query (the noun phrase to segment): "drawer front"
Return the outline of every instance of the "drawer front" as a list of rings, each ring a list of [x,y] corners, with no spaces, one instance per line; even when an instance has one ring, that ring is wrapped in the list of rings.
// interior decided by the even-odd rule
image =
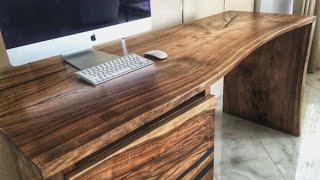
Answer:
[[[150,131],[112,154],[108,155],[104,158],[92,163],[86,167],[82,167],[68,175],[67,179],[120,179],[209,179],[213,179],[214,118],[214,109],[215,103],[213,97],[207,97],[202,100],[193,104],[183,110],[177,112],[169,117],[163,118],[167,120],[158,127],[154,128]]]

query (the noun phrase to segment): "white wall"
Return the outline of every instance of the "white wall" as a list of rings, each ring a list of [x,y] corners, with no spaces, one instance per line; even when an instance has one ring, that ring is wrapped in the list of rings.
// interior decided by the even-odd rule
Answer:
[[[180,24],[182,23],[181,14],[182,5],[181,0],[151,0],[151,6],[152,16],[153,28],[155,29],[159,29]]]
[[[253,11],[254,9],[254,0],[226,0],[225,3],[225,8],[226,12],[228,10],[245,11]]]
[[[189,22],[193,20],[209,16],[215,14],[220,13],[224,11],[224,4],[223,0],[184,0],[184,12],[185,22]]]
[[[292,14],[293,12],[293,0],[257,0],[256,4],[257,8],[255,9],[259,12],[272,13],[281,13]]]
[[[153,24],[153,29],[160,29],[166,27],[177,25],[182,23],[182,0],[151,0],[151,4]],[[204,17],[223,12],[224,10],[224,0],[184,0],[184,8],[185,22],[187,22]]]

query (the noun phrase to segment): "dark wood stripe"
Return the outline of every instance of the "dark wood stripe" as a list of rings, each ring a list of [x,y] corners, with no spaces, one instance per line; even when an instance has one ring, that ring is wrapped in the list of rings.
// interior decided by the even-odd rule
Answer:
[[[210,171],[214,171],[214,161],[211,161],[194,179],[197,180],[203,180],[203,176],[204,178]]]
[[[197,167],[206,159],[210,156],[213,156],[214,151],[214,147],[211,147],[204,155],[187,169],[177,178],[180,179],[181,179]]]

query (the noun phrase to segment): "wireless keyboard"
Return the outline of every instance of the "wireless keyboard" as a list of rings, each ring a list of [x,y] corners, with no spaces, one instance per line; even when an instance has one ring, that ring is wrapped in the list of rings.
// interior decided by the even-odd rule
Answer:
[[[112,60],[102,64],[86,69],[76,72],[77,77],[81,78],[82,79],[90,84],[95,86],[111,80],[129,73],[153,64],[153,61],[147,59],[138,55],[134,54],[129,54],[131,55],[124,56],[118,59]]]

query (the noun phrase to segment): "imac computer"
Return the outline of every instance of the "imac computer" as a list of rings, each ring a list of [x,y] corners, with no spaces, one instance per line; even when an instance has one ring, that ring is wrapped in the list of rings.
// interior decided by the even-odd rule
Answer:
[[[84,69],[101,63],[107,59],[117,57],[99,51],[93,50],[92,46],[151,30],[151,19],[150,0],[0,0],[0,29],[10,64],[13,66],[18,66],[37,61],[46,58],[58,55],[62,55],[66,61],[80,69]]]

